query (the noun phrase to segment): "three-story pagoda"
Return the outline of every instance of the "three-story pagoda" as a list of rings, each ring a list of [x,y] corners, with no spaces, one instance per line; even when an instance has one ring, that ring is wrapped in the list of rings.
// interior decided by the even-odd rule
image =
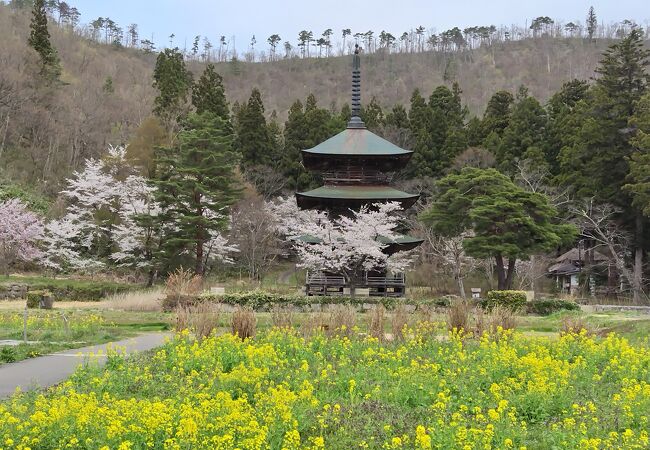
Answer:
[[[361,101],[360,89],[361,83],[359,47],[357,47],[353,56],[351,120],[344,131],[310,149],[302,150],[302,159],[305,169],[321,173],[324,185],[313,190],[296,194],[298,206],[302,209],[314,209],[327,211],[331,214],[345,214],[351,210],[358,210],[365,205],[388,202],[398,202],[403,209],[411,208],[420,195],[407,193],[389,186],[394,174],[404,168],[409,161],[413,152],[399,147],[367,130],[360,117]],[[342,275],[322,271],[307,273],[306,290],[308,295],[339,295],[349,292],[349,288],[368,288],[369,295],[384,296],[403,296],[405,292],[405,274],[388,274],[383,270],[365,273],[360,280],[346,281]],[[396,252],[410,250],[421,244],[423,240],[401,235],[398,239],[386,240],[385,252],[390,255]]]

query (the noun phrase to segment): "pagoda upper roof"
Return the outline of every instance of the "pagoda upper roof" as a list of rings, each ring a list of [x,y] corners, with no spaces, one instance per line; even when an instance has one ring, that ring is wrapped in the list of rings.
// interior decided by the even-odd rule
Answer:
[[[385,185],[351,185],[327,185],[305,192],[297,193],[298,196],[338,199],[380,200],[396,200],[418,198],[419,194],[412,194],[401,191]]]
[[[406,155],[413,153],[412,151],[406,150],[397,146],[364,128],[347,128],[347,129],[325,141],[310,149],[303,150],[304,153],[324,155],[376,156],[383,156]]]

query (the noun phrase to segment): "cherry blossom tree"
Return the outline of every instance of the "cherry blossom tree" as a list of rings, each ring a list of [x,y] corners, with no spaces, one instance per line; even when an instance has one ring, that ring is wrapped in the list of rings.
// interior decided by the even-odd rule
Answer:
[[[57,271],[68,269],[86,272],[93,272],[110,266],[125,267],[147,272],[150,285],[156,276],[156,254],[170,225],[162,224],[156,219],[162,211],[154,196],[155,188],[127,162],[125,146],[116,147],[110,146],[106,155],[101,159],[88,159],[82,170],[74,174],[61,194],[67,200],[68,206],[64,216],[48,223],[43,241],[46,249],[43,265]],[[205,263],[230,261],[230,256],[236,249],[220,234],[214,232],[206,246]]]
[[[42,254],[37,245],[43,234],[43,224],[39,216],[28,210],[26,205],[17,199],[13,199],[0,203],[0,272],[8,276],[10,266],[19,261],[30,262],[38,260]]]
[[[296,206],[295,200],[290,198],[268,205],[278,217],[279,231],[292,242],[299,259],[299,267],[315,270],[324,270],[342,274],[349,281],[360,275],[364,271],[384,269],[390,272],[403,272],[412,262],[412,252],[399,252],[389,256],[385,251],[390,242],[395,242],[400,235],[396,231],[400,223],[400,218],[396,214],[402,207],[396,202],[374,204],[338,217],[330,217],[325,211],[301,210]]]
[[[137,174],[126,162],[126,147],[110,147],[104,159],[88,159],[82,170],[74,174],[61,194],[68,202],[65,216],[47,223],[44,241],[47,250],[43,264],[57,271],[66,268],[88,272],[101,269],[110,263],[143,269],[148,266],[151,255],[151,242],[154,238],[154,230],[137,222],[136,217],[141,214],[156,214],[158,208],[153,200],[152,191],[145,178]]]

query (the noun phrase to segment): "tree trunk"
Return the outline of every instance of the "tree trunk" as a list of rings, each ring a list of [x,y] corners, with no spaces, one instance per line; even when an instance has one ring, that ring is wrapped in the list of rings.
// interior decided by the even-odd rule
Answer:
[[[156,272],[153,268],[149,270],[148,274],[147,283],[146,287],[149,288],[153,286],[154,281],[155,281]]]
[[[508,290],[512,288],[512,286],[514,278],[515,270],[516,258],[509,258],[508,261],[508,266],[506,280],[505,289]]]
[[[204,270],[203,258],[204,254],[203,241],[199,236],[197,236],[196,249],[195,254],[196,252],[196,260],[195,269],[196,275],[203,276]]]
[[[643,300],[643,247],[642,243],[643,237],[643,217],[641,213],[637,211],[635,225],[635,251],[632,286],[634,302],[639,305]]]
[[[495,256],[496,270],[497,274],[498,284],[497,286],[498,290],[506,290],[506,275],[504,265],[503,256],[499,254]]]
[[[454,278],[455,276],[458,286],[460,295],[463,299],[467,298],[466,295],[463,278],[462,276],[460,263],[459,265],[458,263],[455,269]]]

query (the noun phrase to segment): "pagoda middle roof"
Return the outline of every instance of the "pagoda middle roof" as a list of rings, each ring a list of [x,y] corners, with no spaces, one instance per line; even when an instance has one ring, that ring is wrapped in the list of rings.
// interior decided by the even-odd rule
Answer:
[[[380,156],[403,155],[414,153],[412,151],[406,150],[399,147],[364,128],[347,128],[347,129],[310,149],[303,150],[303,152],[314,154],[329,155],[371,156],[375,155]]]
[[[338,186],[326,185],[306,192],[298,193],[298,196],[335,199],[382,200],[396,200],[418,198],[419,194],[412,194],[401,191],[388,186],[364,185],[360,186],[336,185]]]

